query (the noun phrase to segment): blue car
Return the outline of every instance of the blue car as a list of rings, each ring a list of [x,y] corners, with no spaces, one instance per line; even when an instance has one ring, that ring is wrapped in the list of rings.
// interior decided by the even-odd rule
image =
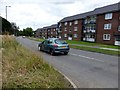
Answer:
[[[60,39],[56,38],[51,38],[47,39],[42,42],[38,44],[38,49],[41,51],[49,52],[52,56],[53,55],[57,53],[62,53],[66,55],[67,55],[70,49],[68,44],[64,41]]]

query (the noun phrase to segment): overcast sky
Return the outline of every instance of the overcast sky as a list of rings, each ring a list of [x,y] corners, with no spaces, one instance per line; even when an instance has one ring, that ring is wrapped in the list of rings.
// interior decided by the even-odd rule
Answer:
[[[112,4],[117,3],[120,1],[118,0],[0,0],[0,16],[1,16],[6,19],[5,6],[12,6],[7,8],[7,17],[8,21],[12,22],[16,22],[17,26],[19,26],[22,31],[23,28],[32,27],[35,31],[37,28],[41,28],[45,26],[49,26],[53,24],[55,24],[62,19],[67,16],[69,16],[82,13],[93,10],[98,7],[100,7]]]

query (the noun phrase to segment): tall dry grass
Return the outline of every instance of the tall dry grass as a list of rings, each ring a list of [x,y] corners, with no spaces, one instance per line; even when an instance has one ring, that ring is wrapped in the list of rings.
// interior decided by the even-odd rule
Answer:
[[[52,67],[45,62],[44,61],[42,57],[39,57],[35,54],[29,51],[23,47],[17,42],[16,42],[14,37],[8,36],[3,36],[2,41],[2,45],[3,49],[2,54],[3,52],[2,59],[2,66],[3,64],[2,72],[3,70],[2,77],[3,81],[2,83],[2,87],[5,88],[70,88],[71,86],[70,84],[63,76],[53,69],[53,67]]]

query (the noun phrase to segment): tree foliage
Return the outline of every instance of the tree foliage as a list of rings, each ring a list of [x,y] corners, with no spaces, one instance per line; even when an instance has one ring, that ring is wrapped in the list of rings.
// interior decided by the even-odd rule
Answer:
[[[33,36],[33,29],[30,27],[25,28],[27,29],[23,29],[23,31],[19,31],[19,35],[26,36]]]
[[[14,32],[13,28],[12,27],[10,22],[5,19],[1,17],[0,18],[2,18],[2,34],[7,34],[5,33],[13,34]],[[0,22],[1,22],[1,21],[0,20]]]

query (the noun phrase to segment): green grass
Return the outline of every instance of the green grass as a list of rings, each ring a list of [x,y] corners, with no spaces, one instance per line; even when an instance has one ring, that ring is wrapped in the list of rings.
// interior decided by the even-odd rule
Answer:
[[[29,39],[41,42],[45,40],[45,39],[40,38],[28,37]]]
[[[120,48],[119,46],[109,45],[102,44],[90,42],[77,41],[73,40],[66,40],[67,43],[72,44],[77,44],[90,46],[97,46],[105,48],[111,48],[116,49]]]
[[[96,43],[90,42],[86,42],[73,40],[64,40],[69,44],[75,44],[82,45],[93,46],[97,46],[103,48],[109,48],[116,49],[120,48],[120,46],[109,45]],[[29,37],[29,39],[42,42],[44,39],[38,38]]]
[[[68,81],[58,72],[51,66],[46,63],[43,59],[42,56],[38,56],[35,54],[29,51],[23,47],[18,43],[17,43],[13,37],[8,36],[4,36],[2,42],[3,46],[2,53],[2,71],[2,88],[70,88],[72,87]]]
[[[111,55],[115,55],[116,56],[120,55],[120,52],[117,51],[107,50],[96,48],[86,47],[82,46],[78,46],[70,45],[71,49],[72,48],[83,50],[95,52],[106,54]]]
[[[116,49],[120,48],[120,46],[108,45],[95,43],[89,42],[78,41],[72,40],[65,40],[70,46],[72,48],[83,50],[95,52],[106,54],[111,55],[117,55],[120,53],[118,51],[108,50],[101,49],[97,48],[87,47],[88,46],[97,46],[103,48],[109,48]],[[40,42],[44,40],[45,39],[35,38],[34,38],[30,37],[32,38],[28,38],[32,40],[40,41]],[[70,45],[73,44],[83,45],[84,46],[80,46]]]

